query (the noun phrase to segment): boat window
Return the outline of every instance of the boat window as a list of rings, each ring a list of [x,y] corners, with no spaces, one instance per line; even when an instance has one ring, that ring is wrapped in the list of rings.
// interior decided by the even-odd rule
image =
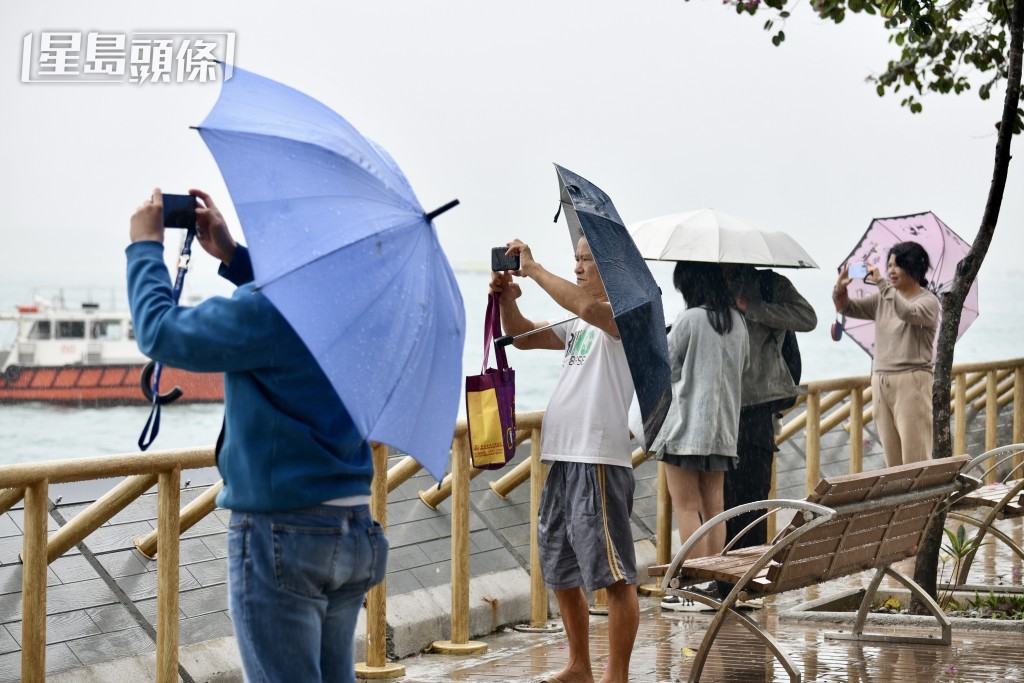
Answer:
[[[100,320],[92,323],[91,332],[91,338],[97,340],[116,341],[121,339],[121,328],[122,324],[120,320]]]
[[[58,321],[56,338],[61,339],[84,339],[85,335],[85,321]]]
[[[51,321],[47,320],[43,320],[34,322],[28,333],[28,338],[31,339],[45,340],[51,338]]]

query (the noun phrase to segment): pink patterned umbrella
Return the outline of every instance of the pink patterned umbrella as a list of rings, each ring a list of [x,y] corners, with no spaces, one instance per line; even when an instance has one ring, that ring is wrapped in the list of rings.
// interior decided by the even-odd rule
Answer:
[[[928,253],[931,265],[926,275],[928,289],[937,295],[951,288],[957,265],[971,247],[933,213],[927,212],[913,215],[874,219],[857,245],[840,266],[839,271],[848,264],[862,262],[875,265],[885,276],[887,259],[890,248],[901,242],[912,241],[919,243]],[[874,357],[875,325],[873,321],[845,318],[842,330],[870,355]],[[958,331],[958,340],[978,316],[978,283],[975,279],[966,299]],[[854,298],[863,297],[877,292],[877,286],[855,278],[848,286],[849,295]]]

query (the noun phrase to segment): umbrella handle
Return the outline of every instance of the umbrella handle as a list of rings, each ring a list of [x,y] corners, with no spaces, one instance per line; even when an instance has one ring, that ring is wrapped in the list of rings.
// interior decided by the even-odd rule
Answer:
[[[144,368],[140,377],[140,383],[142,392],[148,401],[154,401],[154,396],[152,385],[152,379],[156,365],[155,361],[150,360]],[[183,390],[176,385],[173,389],[164,394],[159,394],[157,398],[157,403],[161,405],[166,405],[180,398],[183,394]]]
[[[514,341],[514,337],[510,335],[506,335],[494,339],[494,345],[496,349],[502,348],[511,345]]]

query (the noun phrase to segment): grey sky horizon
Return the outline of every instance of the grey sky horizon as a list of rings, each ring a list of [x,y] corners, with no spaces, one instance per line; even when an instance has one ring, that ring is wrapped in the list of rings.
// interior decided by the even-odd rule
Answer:
[[[879,98],[865,78],[898,54],[877,18],[852,16],[838,26],[815,19],[806,5],[796,7],[781,48],[772,47],[761,17],[741,16],[714,0],[613,2],[443,2],[439,1],[244,3],[233,0],[219,3],[56,2],[4,4],[0,12],[0,143],[6,152],[2,189],[5,266],[0,272],[0,285],[68,287],[121,284],[129,216],[155,185],[174,193],[197,187],[208,190],[225,210],[236,237],[243,237],[215,161],[191,126],[201,122],[216,99],[221,85],[27,84],[19,82],[22,38],[43,31],[233,31],[236,35],[235,64],[304,91],[337,111],[393,154],[427,211],[457,197],[462,204],[436,221],[442,244],[454,265],[486,264],[490,248],[518,236],[532,245],[539,261],[568,277],[573,261],[564,223],[552,224],[558,197],[553,161],[584,175],[609,193],[625,222],[711,206],[793,235],[823,267],[813,286],[825,286],[873,218],[932,210],[969,242],[976,234],[988,193],[1002,90],[984,103],[975,94],[924,97],[925,113],[914,116],[899,106],[899,97]],[[981,275],[1023,276],[1024,178],[1019,161],[1012,163],[998,228]],[[206,255],[195,259],[193,290],[224,292]],[[168,234],[168,262],[178,237]],[[1013,149],[1023,159],[1019,135]]]

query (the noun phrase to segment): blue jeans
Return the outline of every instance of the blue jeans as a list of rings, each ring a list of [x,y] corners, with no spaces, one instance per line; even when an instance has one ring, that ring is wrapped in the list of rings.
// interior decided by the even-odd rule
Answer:
[[[367,590],[382,581],[385,576],[388,544],[382,528],[371,516],[367,505],[351,507],[317,506],[292,511],[271,513],[231,512],[228,536],[228,579],[230,612],[246,679],[250,683],[304,681],[354,681],[354,642],[357,617]]]

